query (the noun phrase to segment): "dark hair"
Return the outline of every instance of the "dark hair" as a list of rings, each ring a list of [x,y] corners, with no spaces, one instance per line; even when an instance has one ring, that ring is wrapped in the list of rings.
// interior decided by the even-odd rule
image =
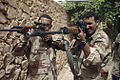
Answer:
[[[93,11],[88,11],[90,12],[87,12],[82,15],[82,19],[91,17],[95,17],[94,18],[95,21],[99,20],[99,15]]]
[[[50,19],[50,22],[51,24],[53,20],[52,19],[49,15],[45,14],[44,14],[40,16],[38,20],[39,21],[42,17],[45,18]]]

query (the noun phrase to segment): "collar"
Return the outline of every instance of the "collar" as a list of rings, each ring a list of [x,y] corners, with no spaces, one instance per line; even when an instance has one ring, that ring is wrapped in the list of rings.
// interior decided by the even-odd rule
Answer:
[[[98,28],[95,32],[91,37],[92,38],[93,38],[98,34],[100,30],[103,30],[101,23],[98,27]]]

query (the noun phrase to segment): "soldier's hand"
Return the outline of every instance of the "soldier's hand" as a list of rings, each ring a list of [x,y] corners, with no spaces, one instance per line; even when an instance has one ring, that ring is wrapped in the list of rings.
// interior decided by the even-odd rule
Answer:
[[[34,29],[29,29],[28,32],[34,32]]]
[[[21,30],[23,31],[21,31],[25,36],[27,32],[34,32],[34,29],[25,29],[27,28]]]
[[[28,31],[28,29],[22,29],[21,31],[22,35],[23,33],[25,36]]]
[[[48,42],[46,41],[51,41],[52,39],[52,35],[50,33],[48,36],[47,34],[44,38],[44,41]]]
[[[26,33],[29,32],[34,32],[34,29],[26,29],[26,31],[24,31],[23,35],[24,33],[24,41],[28,42],[26,41],[31,37],[26,36]]]
[[[81,39],[81,41],[85,41],[86,39],[85,40],[86,35],[82,30],[80,27],[80,31],[79,35]]]
[[[120,39],[118,39],[114,42],[117,44],[120,44]]]

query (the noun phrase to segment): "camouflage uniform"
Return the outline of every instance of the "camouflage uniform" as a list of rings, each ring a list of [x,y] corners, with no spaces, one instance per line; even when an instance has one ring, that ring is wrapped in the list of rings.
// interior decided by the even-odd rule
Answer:
[[[14,51],[13,49],[13,54],[15,55],[26,54],[28,58],[29,61],[28,72],[27,80],[57,80],[56,65],[56,57],[55,48],[59,48],[57,46],[53,46],[55,43],[54,38],[53,41],[49,42],[44,42],[44,41],[41,37],[37,36],[35,37],[31,37],[27,42],[27,43],[23,41],[17,44],[17,47],[16,45]],[[58,41],[59,42],[60,42],[59,38]]]
[[[112,74],[118,77],[120,77],[120,45],[117,46],[114,42],[112,46],[113,46],[113,65]],[[119,33],[116,39],[117,41],[118,37],[120,40],[120,33]]]
[[[100,30],[101,26],[99,26],[99,27],[96,31],[87,41],[90,47],[90,52],[89,56],[85,59],[84,57],[83,62],[81,66],[81,76],[83,79],[84,80],[98,80],[95,78],[99,75],[99,71],[101,68],[101,64],[105,65],[104,64],[103,62],[102,64],[102,61],[105,55],[107,55],[110,51],[111,53],[111,47],[109,43],[110,43],[109,39],[106,33],[101,29]],[[74,39],[71,45],[71,49],[72,53],[77,55],[77,56],[81,53],[82,49],[81,51],[80,47],[77,47],[74,45],[75,41]]]

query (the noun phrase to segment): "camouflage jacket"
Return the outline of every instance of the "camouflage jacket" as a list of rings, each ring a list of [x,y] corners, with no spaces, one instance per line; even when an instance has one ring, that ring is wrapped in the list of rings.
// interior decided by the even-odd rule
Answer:
[[[57,44],[57,46],[54,45],[61,42],[59,37],[59,40],[58,38],[57,41],[53,41],[56,40],[56,39],[52,39],[54,40],[49,42],[45,42],[41,37],[37,36],[36,37],[32,37],[28,40],[26,41],[28,42],[23,41],[25,40],[24,37],[20,40],[22,41],[18,40],[14,41],[15,43],[13,45],[13,51],[12,49],[13,55],[19,56],[17,55],[22,55],[26,54],[26,55],[28,58],[29,63],[28,70],[27,80],[57,80],[56,65],[56,53],[55,49],[57,48],[58,50],[60,47],[59,48]],[[61,48],[62,50],[63,45],[62,44]]]
[[[120,77],[120,45],[117,45],[113,42],[112,48],[113,46],[112,50],[113,49],[112,53],[113,51],[112,55],[113,53],[113,65],[112,74],[116,75],[116,76]],[[120,40],[120,32],[117,36],[116,41],[119,37]]]
[[[110,52],[111,52],[111,47],[110,43],[111,43],[106,33],[101,29],[97,29],[97,30],[87,41],[88,45],[89,43],[90,48],[90,52],[89,56],[85,59],[84,57],[83,60],[81,67],[81,75],[83,78],[83,80],[92,80],[96,78],[98,76],[100,68],[101,68],[101,65],[105,64],[102,62],[105,56]],[[79,56],[81,54],[82,48],[79,46],[80,47],[76,46],[75,45],[75,40],[73,40],[71,44],[71,52],[76,55]]]

